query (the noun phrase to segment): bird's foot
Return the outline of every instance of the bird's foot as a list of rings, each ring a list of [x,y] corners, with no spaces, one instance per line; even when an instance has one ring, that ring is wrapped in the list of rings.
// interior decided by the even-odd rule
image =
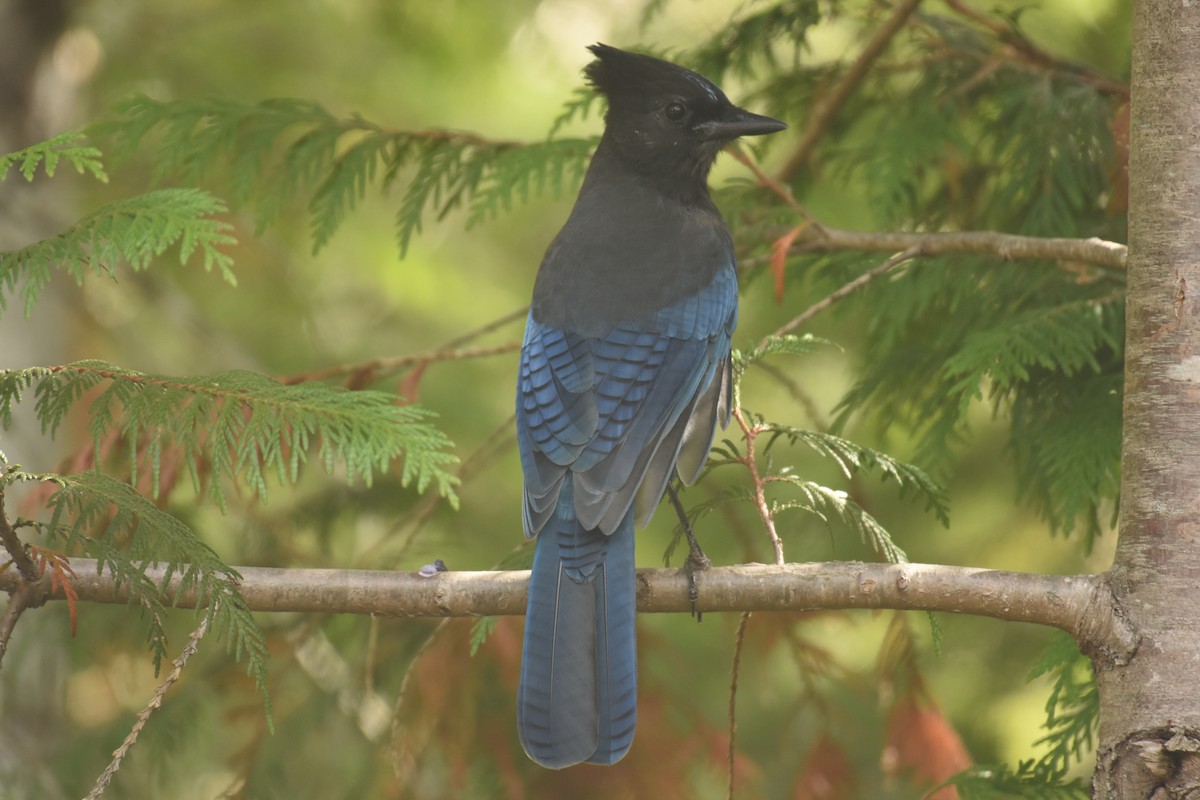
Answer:
[[[693,532],[688,518],[674,486],[668,483],[667,490],[668,496],[679,517],[682,529],[688,541],[689,547],[689,553],[683,568],[688,577],[689,587],[688,593],[691,609],[691,615],[696,619],[698,623],[702,621],[702,612],[697,610],[699,592],[697,578],[697,574],[712,566],[712,561],[702,550]]]
[[[702,620],[702,612],[697,609],[699,594],[697,575],[712,566],[712,561],[699,547],[693,538],[689,536],[690,544],[694,546],[684,564],[684,569],[687,575],[689,584],[688,593],[691,610],[691,614],[699,624]]]

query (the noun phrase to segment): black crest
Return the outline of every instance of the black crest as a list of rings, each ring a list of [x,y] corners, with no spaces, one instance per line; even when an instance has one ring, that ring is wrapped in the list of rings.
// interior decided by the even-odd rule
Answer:
[[[599,42],[587,48],[597,57],[583,71],[593,87],[608,98],[610,105],[619,107],[669,95],[685,97],[712,108],[729,105],[729,101],[720,88],[702,75],[666,61],[642,54],[621,50]]]

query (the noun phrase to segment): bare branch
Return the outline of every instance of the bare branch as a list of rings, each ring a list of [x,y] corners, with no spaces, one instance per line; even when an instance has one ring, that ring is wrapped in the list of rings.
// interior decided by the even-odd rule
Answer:
[[[391,372],[422,363],[479,358],[513,352],[519,349],[521,343],[514,341],[492,346],[470,348],[442,349],[412,355],[373,359],[368,361],[345,365],[340,365],[299,375],[288,376],[281,381],[290,385],[345,376],[370,375],[374,376],[382,372]]]
[[[1085,649],[1118,658],[1127,657],[1136,644],[1136,635],[1116,613],[1106,575],[1041,575],[941,565],[829,562],[775,565],[749,564],[711,568],[695,574],[700,589],[696,609],[705,612],[789,611],[860,608],[935,611],[970,614],[1057,627],[1077,637]],[[445,572],[426,579],[413,572],[237,567],[243,578],[241,592],[251,610],[370,614],[415,617],[518,615],[525,613],[528,571],[483,572]],[[644,613],[691,612],[688,577],[684,570],[644,569],[638,571],[638,610]],[[96,560],[71,559],[77,577],[74,581],[79,600],[109,603],[128,603],[128,586],[118,586],[111,572],[98,572]],[[0,573],[0,591],[10,591],[20,579],[16,574]],[[181,592],[175,605],[191,607],[198,601],[196,591]],[[146,573],[160,584],[166,568],[154,565]],[[51,589],[48,578],[42,579],[48,598],[61,599],[62,593]],[[177,576],[168,587],[168,602],[177,588]]]
[[[489,347],[463,348],[465,344],[525,317],[529,307],[524,306],[456,337],[434,350],[425,353],[388,358],[380,358],[354,364],[336,366],[323,370],[283,377],[281,382],[293,384],[346,376],[376,375],[381,372],[388,372],[427,362],[478,358],[506,353],[519,349],[519,342],[511,342]]]
[[[734,656],[731,671],[730,692],[728,710],[729,729],[727,755],[728,773],[728,784],[727,799],[733,800],[735,787],[736,744],[736,700],[740,665],[748,622],[752,616],[751,612],[743,612],[740,619],[735,636]]]
[[[986,231],[978,232],[943,232],[921,233],[891,232],[862,232],[816,225],[804,230],[793,243],[791,251],[836,251],[853,250],[879,252],[893,252],[913,250],[915,255],[928,256],[958,253],[976,253],[993,255],[1006,260],[1038,259],[1081,262],[1121,270],[1125,269],[1127,250],[1125,245],[1093,237],[1085,239],[1035,237]]]
[[[11,560],[10,564],[15,565],[19,573],[26,581],[33,582],[37,580],[41,573],[25,545],[17,535],[13,525],[9,522],[4,503],[5,499],[4,488],[0,485],[0,544],[8,553]]]
[[[884,274],[915,257],[918,252],[913,248],[909,248],[890,257],[879,265],[851,280],[836,290],[812,305],[759,343],[759,347],[765,347],[770,338],[786,335],[805,323],[810,319]]]
[[[833,119],[865,78],[871,67],[918,6],[922,0],[903,0],[896,7],[892,15],[875,34],[830,94],[815,110],[810,117],[808,126],[798,146],[778,173],[778,181],[786,183],[806,164],[816,145],[824,135]]]
[[[0,664],[2,664],[10,640],[17,622],[25,610],[36,607],[44,601],[41,595],[43,590],[39,584],[19,581],[15,589],[10,590],[10,595],[3,614],[0,618]]]
[[[1037,237],[986,231],[916,232],[866,232],[830,227],[813,217],[784,184],[764,172],[754,160],[738,147],[731,147],[727,152],[753,173],[759,186],[774,194],[801,216],[807,224],[771,235],[793,235],[787,254],[816,251],[911,252],[911,257],[967,253],[987,254],[1006,260],[1036,259],[1083,263],[1120,270],[1126,269],[1127,245],[1098,238]],[[742,259],[742,269],[763,263],[764,259]]]
[[[785,565],[785,560],[782,542],[777,532],[773,513],[766,499],[765,492],[766,481],[759,472],[755,453],[755,440],[764,427],[758,425],[750,425],[745,418],[740,407],[735,405],[733,416],[742,430],[746,441],[746,452],[744,457],[738,459],[747,469],[754,488],[754,502],[763,525],[772,544],[776,565]]]
[[[1010,23],[975,9],[962,0],[945,0],[948,7],[963,16],[972,20],[996,36],[1008,46],[1002,56],[1005,60],[1017,64],[1027,64],[1036,69],[1052,71],[1058,76],[1079,81],[1100,91],[1126,98],[1131,94],[1129,85],[1113,80],[1084,64],[1066,61],[1036,46]]]
[[[17,622],[25,610],[40,605],[43,601],[44,588],[38,584],[41,573],[25,545],[20,539],[8,518],[4,503],[4,487],[0,484],[0,543],[9,556],[7,563],[0,563],[0,575],[8,574],[13,579],[11,588],[6,589],[10,595],[0,620],[0,664],[2,662]],[[9,574],[5,569],[13,565],[17,568]]]

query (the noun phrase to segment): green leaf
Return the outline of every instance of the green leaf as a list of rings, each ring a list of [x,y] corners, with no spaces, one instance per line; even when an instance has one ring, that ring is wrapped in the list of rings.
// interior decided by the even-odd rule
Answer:
[[[161,455],[164,440],[179,447],[197,492],[201,490],[201,461],[214,474],[207,489],[214,500],[224,507],[222,479],[242,481],[260,495],[266,495],[266,473],[273,472],[281,483],[295,482],[312,449],[328,472],[341,466],[350,482],[360,478],[369,485],[376,473],[386,471],[395,459],[402,459],[401,482],[422,492],[433,485],[457,507],[456,477],[450,470],[456,459],[444,434],[430,423],[433,413],[417,405],[397,405],[393,395],[370,391],[350,391],[317,383],[287,385],[251,372],[233,371],[205,377],[178,377],[144,374],[99,361],[84,361],[61,366],[0,371],[0,424],[10,425],[12,408],[24,390],[35,386],[35,410],[45,430],[54,434],[73,405],[87,393],[90,431],[98,461],[105,437],[116,431],[127,441],[134,482],[139,468],[151,468],[155,496],[159,488]]]
[[[1085,752],[1093,748],[1098,728],[1100,703],[1090,659],[1080,653],[1074,640],[1066,633],[1055,631],[1055,637],[1029,676],[1029,681],[1044,675],[1053,678],[1054,683],[1045,707],[1047,717],[1043,725],[1047,733],[1036,741],[1034,745],[1049,745],[1048,751],[1037,762],[1037,766],[1057,775],[1065,775],[1073,764],[1080,762]]]
[[[1013,800],[1018,797],[1030,800],[1088,800],[1091,796],[1088,786],[1080,778],[1068,779],[1031,761],[1021,762],[1015,771],[1006,765],[978,765],[955,775],[940,786],[951,786],[956,787],[960,800]]]
[[[893,480],[898,484],[902,495],[913,494],[925,500],[927,510],[932,510],[943,525],[949,525],[948,506],[944,491],[939,484],[920,468],[893,458],[877,450],[860,445],[833,434],[800,429],[776,423],[765,423],[766,429],[772,433],[763,450],[767,451],[781,439],[793,444],[803,444],[835,463],[843,474],[848,478],[858,471],[874,471],[879,473],[884,481]]]
[[[798,335],[788,334],[788,335],[768,337],[765,341],[748,351],[734,350],[731,357],[734,371],[734,379],[737,383],[748,367],[763,359],[777,354],[796,355],[809,353],[818,346],[835,346],[833,342],[810,334]]]
[[[575,191],[583,180],[589,157],[599,138],[592,138],[551,140],[508,149],[498,153],[487,163],[473,192],[467,224],[470,227],[510,210],[516,202],[526,203],[533,197],[548,194],[555,198]]]
[[[154,259],[176,244],[180,246],[180,263],[186,263],[196,251],[200,251],[205,271],[217,268],[228,283],[235,283],[231,257],[219,248],[236,243],[229,223],[211,217],[227,213],[224,202],[197,189],[163,189],[108,204],[87,215],[64,232],[16,251],[0,252],[0,311],[4,311],[6,293],[19,291],[27,316],[56,269],[64,270],[80,285],[87,273],[98,275],[112,274],[117,263],[124,262],[135,270],[147,270]]]
[[[475,656],[480,648],[485,642],[495,628],[498,620],[495,616],[483,616],[476,620],[472,625],[470,637],[470,655]]]
[[[108,140],[119,155],[129,157],[145,143],[152,143],[156,176],[196,183],[223,177],[231,186],[235,206],[253,205],[259,230],[277,220],[298,199],[307,198],[314,253],[326,245],[373,184],[386,193],[403,174],[409,178],[396,218],[396,236],[402,254],[431,213],[440,219],[459,207],[470,207],[472,223],[510,204],[514,193],[525,199],[533,192],[563,189],[565,174],[579,181],[593,140],[567,140],[530,144],[491,140],[471,134],[437,130],[413,131],[391,130],[357,116],[339,119],[314,102],[290,99],[272,99],[253,104],[208,100],[158,101],[138,96],[119,106],[114,117],[89,129],[93,135]],[[508,153],[529,148],[532,155],[507,158]]]
[[[21,173],[28,182],[33,180],[38,166],[42,165],[47,176],[54,177],[59,161],[66,160],[80,174],[87,173],[101,182],[107,182],[108,178],[101,161],[102,153],[94,146],[82,144],[87,138],[82,132],[72,131],[63,133],[19,151],[0,156],[0,181],[5,179],[11,166],[18,163]]]
[[[144,605],[148,610],[148,641],[158,671],[166,654],[166,633],[161,624],[167,607],[183,592],[195,590],[201,599],[196,612],[206,614],[211,628],[226,638],[227,649],[239,662],[244,658],[270,713],[267,680],[268,649],[262,632],[253,619],[238,588],[240,576],[183,522],[158,508],[129,485],[95,470],[71,475],[37,476],[59,487],[47,502],[53,514],[46,529],[51,537],[62,541],[64,549],[78,548],[98,561],[98,568],[113,573],[118,586],[127,586],[131,604]],[[167,562],[163,583],[157,584],[145,573],[149,565]],[[167,588],[172,578],[175,582],[173,592]]]
[[[854,532],[884,560],[890,563],[907,563],[907,556],[875,518],[853,500],[847,492],[827,487],[815,482],[785,474],[772,477],[791,487],[799,496],[798,500],[771,501],[770,507],[773,515],[786,510],[799,509],[815,515],[827,523],[834,516]]]

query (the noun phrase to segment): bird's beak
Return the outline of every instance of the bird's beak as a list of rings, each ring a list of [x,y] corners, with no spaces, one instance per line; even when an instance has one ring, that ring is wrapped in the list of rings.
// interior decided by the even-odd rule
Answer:
[[[765,135],[783,130],[788,127],[785,123],[765,116],[755,114],[740,108],[734,108],[722,119],[703,123],[698,127],[706,140],[732,140],[742,136]]]

